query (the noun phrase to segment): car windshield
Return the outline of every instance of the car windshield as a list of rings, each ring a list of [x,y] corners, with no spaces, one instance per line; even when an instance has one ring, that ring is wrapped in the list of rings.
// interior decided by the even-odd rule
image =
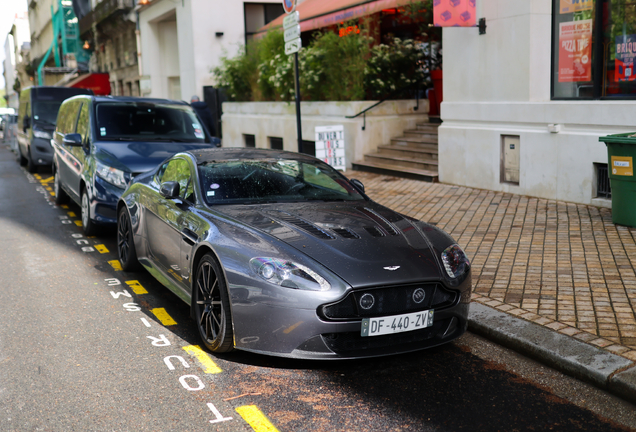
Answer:
[[[198,119],[189,106],[135,102],[110,102],[106,103],[99,103],[96,108],[97,134],[99,140],[143,141],[168,142],[186,142],[201,143],[206,142],[206,136]]]
[[[330,166],[320,161],[309,161],[270,159],[250,160],[213,161],[199,165],[199,175],[204,199],[209,205],[230,204],[256,204],[276,202],[296,202],[320,200],[325,201],[352,201],[365,199],[346,179]]]
[[[42,122],[54,125],[56,124],[57,116],[62,100],[56,101],[57,100],[46,101],[38,100],[33,102],[33,119],[38,122]]]

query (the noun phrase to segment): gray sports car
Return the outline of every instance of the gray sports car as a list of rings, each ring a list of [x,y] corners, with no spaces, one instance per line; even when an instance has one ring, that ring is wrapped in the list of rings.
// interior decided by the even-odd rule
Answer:
[[[466,331],[471,289],[470,263],[463,251],[450,236],[434,226],[402,215],[368,199],[361,181],[350,180],[320,160],[307,155],[273,150],[236,148],[203,150],[176,154],[154,170],[136,178],[118,203],[118,255],[124,270],[131,271],[141,264],[158,280],[188,304],[204,344],[210,351],[220,353],[237,349],[270,355],[314,359],[337,359],[387,355],[423,349],[451,341]]]

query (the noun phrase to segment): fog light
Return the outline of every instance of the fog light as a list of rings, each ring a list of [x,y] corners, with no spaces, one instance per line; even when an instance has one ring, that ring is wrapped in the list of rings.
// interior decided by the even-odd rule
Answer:
[[[375,301],[375,300],[374,296],[368,293],[365,293],[360,299],[359,303],[362,309],[368,310],[369,309],[374,305]]]
[[[412,298],[414,302],[418,304],[422,302],[425,298],[426,295],[424,289],[420,288],[417,288],[413,293]]]

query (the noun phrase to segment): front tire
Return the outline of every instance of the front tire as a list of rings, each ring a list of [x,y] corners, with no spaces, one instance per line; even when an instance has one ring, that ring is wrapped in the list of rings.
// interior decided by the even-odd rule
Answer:
[[[81,196],[81,216],[84,235],[91,236],[97,233],[97,229],[95,224],[92,220],[90,216],[90,205],[87,192],[84,190]]]
[[[225,353],[233,350],[233,332],[231,314],[227,288],[220,266],[211,255],[207,253],[200,261],[197,267],[193,290],[193,300],[197,325],[201,339],[207,348],[214,353]]]
[[[55,195],[55,203],[58,205],[64,204],[69,201],[69,197],[66,193],[62,188],[60,182],[59,173],[57,167],[54,170],[54,182],[53,187]]]
[[[118,257],[124,271],[134,271],[139,269],[139,263],[136,252],[133,235],[132,225],[130,216],[125,206],[122,206],[119,212],[117,222],[117,237]]]

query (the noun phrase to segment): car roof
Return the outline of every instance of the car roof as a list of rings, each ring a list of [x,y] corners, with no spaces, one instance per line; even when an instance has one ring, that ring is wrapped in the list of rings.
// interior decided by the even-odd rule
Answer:
[[[208,163],[213,161],[226,160],[247,160],[270,159],[305,160],[306,161],[315,161],[316,159],[312,156],[301,153],[261,148],[247,148],[237,147],[235,148],[215,148],[192,151],[188,152],[193,155],[198,164]]]
[[[96,102],[124,102],[141,103],[162,104],[189,105],[183,101],[155,98],[135,97],[131,96],[91,96],[91,99]]]

